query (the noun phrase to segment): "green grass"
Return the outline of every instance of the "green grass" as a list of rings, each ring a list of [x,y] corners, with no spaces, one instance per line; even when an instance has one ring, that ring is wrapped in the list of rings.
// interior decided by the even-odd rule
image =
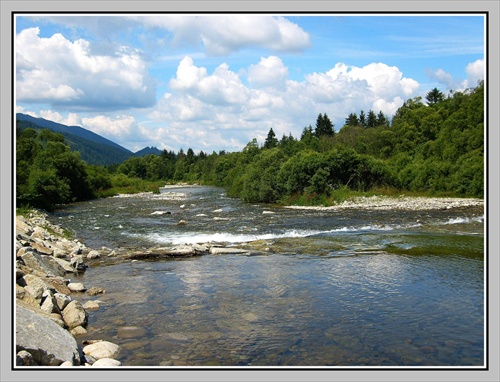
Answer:
[[[97,193],[97,196],[102,198],[114,196],[120,194],[132,194],[144,192],[148,192],[159,193],[159,188],[165,185],[165,181],[150,181],[139,178],[132,177],[128,177],[122,174],[116,174],[111,177],[112,186],[110,189],[102,190]]]

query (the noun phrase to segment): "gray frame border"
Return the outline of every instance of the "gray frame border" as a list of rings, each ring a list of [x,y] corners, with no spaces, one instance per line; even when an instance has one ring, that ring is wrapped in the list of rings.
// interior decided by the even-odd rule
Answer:
[[[1,188],[1,216],[0,297],[1,340],[0,349],[0,381],[86,381],[90,380],[125,381],[141,380],[146,381],[177,380],[210,381],[238,380],[243,381],[263,380],[290,381],[312,380],[325,381],[331,380],[382,381],[500,381],[499,363],[499,322],[499,227],[499,170],[500,166],[499,155],[499,70],[500,24],[498,0],[456,1],[362,1],[358,0],[342,1],[291,0],[287,1],[272,0],[236,1],[223,0],[215,1],[150,1],[107,0],[67,1],[57,0],[49,1],[1,0],[0,5],[1,66],[0,115],[1,121],[0,138],[1,146],[0,155],[1,175],[8,185],[3,184]],[[429,369],[418,371],[401,369],[380,371],[306,370],[239,371],[225,370],[204,371],[150,370],[133,369],[117,370],[54,370],[11,371],[12,298],[10,294],[12,273],[11,264],[14,217],[12,216],[13,188],[12,159],[12,121],[13,105],[11,67],[12,12],[83,11],[93,12],[160,11],[194,11],[205,12],[242,11],[267,12],[362,12],[472,12],[487,11],[489,16],[489,38],[487,88],[489,92],[488,151],[488,243],[489,257],[487,279],[489,283],[489,342],[489,371],[435,370]]]

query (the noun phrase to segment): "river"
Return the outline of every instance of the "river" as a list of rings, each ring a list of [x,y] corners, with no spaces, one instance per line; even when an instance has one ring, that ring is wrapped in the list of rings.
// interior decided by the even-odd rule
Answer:
[[[484,244],[484,210],[478,207],[427,211],[379,211],[366,209],[324,210],[299,210],[267,205],[249,204],[227,197],[222,189],[207,187],[163,188],[161,194],[110,198],[64,206],[48,217],[52,222],[73,230],[79,240],[94,248],[173,246],[189,243],[210,243],[254,249],[251,255],[209,255],[180,259],[149,261],[122,261],[104,256],[91,262],[86,272],[72,279],[106,289],[107,293],[94,297],[83,296],[78,300],[99,299],[101,308],[89,313],[89,333],[80,339],[107,339],[123,347],[119,360],[126,366],[157,366],[320,367],[421,367],[437,366],[482,367],[485,361],[484,283],[485,267]]]

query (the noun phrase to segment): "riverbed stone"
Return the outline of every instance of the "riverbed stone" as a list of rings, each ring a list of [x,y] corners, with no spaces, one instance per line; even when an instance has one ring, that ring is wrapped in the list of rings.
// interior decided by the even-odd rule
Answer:
[[[110,358],[115,359],[119,355],[121,351],[121,347],[118,345],[108,341],[100,341],[88,345],[83,348],[83,353],[92,357],[98,360],[102,358]]]
[[[239,248],[221,247],[211,247],[210,250],[210,254],[214,255],[231,254],[246,254],[250,253],[250,251],[243,249]]]
[[[87,334],[88,332],[85,328],[81,326],[77,326],[77,327],[71,329],[70,332],[74,337],[75,337]]]
[[[16,303],[16,352],[24,350],[30,353],[37,364],[45,366],[58,366],[65,361],[69,361],[74,365],[80,365],[80,358],[78,346],[74,337],[66,330],[62,328],[47,318],[33,311]]]
[[[119,327],[117,333],[117,337],[123,339],[140,338],[144,337],[146,335],[146,331],[144,328],[136,326],[125,326],[123,327]]]
[[[80,302],[73,300],[68,304],[62,312],[62,314],[64,321],[69,328],[70,329],[80,326],[86,327],[88,322],[88,314],[85,310]]]
[[[87,301],[83,306],[83,308],[87,311],[92,311],[97,310],[100,308],[99,304],[95,301]]]
[[[99,252],[95,250],[92,250],[87,254],[86,258],[89,259],[96,259],[101,257],[101,256]]]
[[[69,283],[67,286],[70,291],[75,292],[85,292],[87,289],[83,283]]]
[[[122,365],[123,364],[119,361],[111,358],[100,358],[102,359],[98,359],[94,364],[93,362],[92,367],[117,367]]]

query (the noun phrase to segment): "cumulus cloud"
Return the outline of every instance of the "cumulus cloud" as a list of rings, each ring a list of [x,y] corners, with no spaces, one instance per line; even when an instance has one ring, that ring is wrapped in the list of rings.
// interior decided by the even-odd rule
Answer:
[[[271,56],[266,58],[262,57],[259,63],[254,65],[250,65],[247,76],[250,86],[259,88],[264,87],[277,87],[281,88],[283,87],[288,76],[288,68],[284,66],[282,61],[279,57]]]
[[[485,64],[484,59],[479,59],[474,62],[467,65],[466,70],[466,71],[468,78],[469,83],[472,85],[476,84],[479,81],[484,80],[485,76]]]
[[[16,37],[16,96],[18,101],[49,103],[54,106],[70,106],[76,109],[104,109],[109,110],[133,107],[145,107],[153,105],[155,101],[155,88],[153,80],[148,73],[146,65],[138,52],[122,47],[106,55],[96,55],[91,53],[91,45],[88,41],[81,39],[72,42],[60,34],[55,34],[49,38],[39,38],[40,28],[31,28],[21,31]]]
[[[193,45],[202,44],[209,55],[225,55],[238,50],[249,47],[257,47],[264,48],[279,52],[298,52],[302,51],[310,46],[310,39],[308,34],[296,24],[283,17],[279,17],[260,15],[222,15],[197,16],[183,15],[173,15],[138,16],[134,19],[141,22],[145,25],[157,27],[165,29],[173,33],[172,42],[174,46],[189,43]]]
[[[390,116],[409,98],[417,95],[420,89],[417,81],[403,76],[399,68],[381,63],[372,63],[362,67],[350,66],[339,62],[331,69],[323,73],[307,74],[301,82],[288,79],[288,69],[281,59],[275,56],[261,57],[259,62],[237,72],[231,71],[227,64],[221,64],[210,74],[206,68],[196,65],[191,57],[184,57],[179,63],[175,77],[170,80],[170,91],[163,96],[149,116],[154,122],[165,124],[169,139],[184,147],[190,147],[199,136],[199,149],[220,140],[237,144],[230,149],[239,150],[253,138],[264,139],[271,126],[278,136],[291,134],[298,137],[304,127],[314,123],[318,113],[327,113],[337,128],[342,127],[345,119],[350,112],[359,113],[361,109],[381,111]],[[248,81],[245,86],[245,75]]]

